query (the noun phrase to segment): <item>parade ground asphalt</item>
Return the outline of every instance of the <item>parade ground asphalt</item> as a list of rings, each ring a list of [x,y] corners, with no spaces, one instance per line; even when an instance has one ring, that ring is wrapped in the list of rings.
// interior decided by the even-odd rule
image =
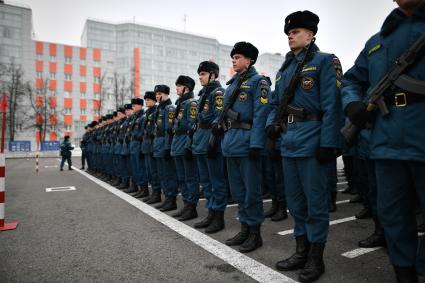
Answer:
[[[229,205],[225,212],[226,229],[210,236],[200,230],[193,228],[193,224],[206,216],[205,200],[200,200],[198,207],[199,218],[185,222],[180,222],[170,216],[175,211],[163,213],[80,170],[79,158],[74,158],[75,171],[60,171],[58,158],[42,158],[40,162],[40,171],[35,173],[35,159],[6,159],[6,222],[19,221],[17,229],[0,233],[0,282],[257,282],[297,282],[297,272],[278,272],[274,267],[276,262],[294,253],[293,222],[291,217],[284,221],[276,222],[266,219],[262,227],[263,247],[247,254],[240,254],[236,248],[228,247],[223,243],[241,229],[237,218],[237,205]],[[338,210],[330,215],[331,226],[325,252],[326,272],[318,282],[396,282],[385,249],[358,249],[357,242],[374,232],[372,220],[355,220],[354,215],[361,210],[361,205],[349,203],[350,195],[338,193]],[[340,173],[338,190],[342,190],[347,186],[344,178]],[[271,204],[270,199],[264,199],[264,210],[268,209]],[[177,206],[183,206],[180,197]],[[420,282],[424,283],[425,279],[420,277]]]

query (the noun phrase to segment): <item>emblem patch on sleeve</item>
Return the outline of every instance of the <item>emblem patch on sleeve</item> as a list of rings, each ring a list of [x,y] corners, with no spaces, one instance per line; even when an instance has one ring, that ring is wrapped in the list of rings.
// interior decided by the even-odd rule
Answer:
[[[172,112],[170,108],[170,111],[168,113],[168,121],[171,125],[173,123],[175,115],[174,110],[173,108]]]
[[[341,80],[342,78],[343,73],[341,64],[339,59],[337,58],[339,57],[334,56],[333,61],[333,66],[335,70],[336,80],[336,84],[337,88],[341,88],[342,84]]]
[[[196,118],[197,108],[197,104],[196,102],[192,102],[191,105],[189,112],[190,110],[190,117],[191,119],[195,119]]]
[[[206,98],[205,103],[203,108],[203,112],[208,112],[209,108],[209,100],[207,99]]]
[[[302,89],[306,90],[310,90],[314,87],[315,83],[313,78],[311,77],[303,77],[301,81],[301,85]]]
[[[215,102],[215,106],[216,110],[222,110],[223,108],[223,96],[222,92],[217,92],[216,95]]]
[[[266,88],[261,88],[261,92],[260,101],[262,104],[267,104],[268,102],[268,89]]]

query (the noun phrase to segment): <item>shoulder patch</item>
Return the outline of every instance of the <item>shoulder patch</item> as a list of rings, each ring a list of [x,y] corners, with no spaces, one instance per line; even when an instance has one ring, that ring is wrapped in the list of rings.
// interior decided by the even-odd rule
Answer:
[[[277,83],[281,78],[281,75],[278,75],[276,78],[275,82]]]
[[[220,90],[220,92],[217,92],[215,98],[215,109],[218,110],[222,110],[223,108],[223,94]]]
[[[167,119],[168,117],[168,121],[171,125],[173,123],[175,115],[175,112],[174,111],[170,111],[169,110],[168,115]]]
[[[197,110],[197,104],[196,102],[192,102],[190,107],[189,114],[189,115],[191,119],[195,119],[196,118]]]
[[[368,52],[368,56],[372,55],[374,53],[379,50],[382,46],[381,44],[377,44],[377,45],[371,48]]]
[[[342,84],[341,81],[343,73],[341,64],[339,58],[334,55],[333,60],[333,66],[335,70],[336,80],[336,84],[337,88],[341,88]]]
[[[261,91],[260,98],[260,103],[263,104],[267,104],[268,102],[269,88],[269,84],[266,79],[265,81],[264,79],[260,81],[260,93]]]

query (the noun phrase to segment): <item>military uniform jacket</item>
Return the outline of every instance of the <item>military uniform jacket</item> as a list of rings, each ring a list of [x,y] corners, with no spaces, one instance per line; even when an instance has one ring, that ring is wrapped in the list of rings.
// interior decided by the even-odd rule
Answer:
[[[196,99],[193,99],[193,91],[188,93],[184,94],[178,99],[177,103],[176,114],[174,118],[173,127],[173,133],[174,133],[171,146],[171,156],[180,156],[184,155],[185,149],[189,147],[189,132],[194,128],[196,120],[197,108],[197,103]]]
[[[109,151],[108,153],[110,154],[114,154],[116,141],[117,133],[117,121],[114,121],[114,122],[110,124],[110,127],[108,139],[108,143],[110,144]]]
[[[118,120],[117,123],[115,131],[116,131],[115,141],[114,148],[114,154],[119,155],[121,155],[121,152],[124,138],[124,134],[122,133],[123,129],[122,125],[124,121],[127,118],[125,118]]]
[[[175,115],[175,108],[172,104],[171,100],[169,98],[168,100],[161,102],[158,106],[156,110],[155,117],[155,137],[153,143],[153,149],[154,157],[163,157],[164,151],[170,149],[171,142],[170,137],[167,132],[172,129],[174,119]]]
[[[71,156],[71,150],[75,149],[74,148],[69,141],[63,141],[60,147],[61,155],[61,156],[65,156],[66,157]]]
[[[263,76],[258,74],[254,67],[251,67],[244,82],[239,90],[236,100],[231,109],[240,115],[238,122],[249,123],[253,125],[250,130],[231,128],[225,132],[221,145],[223,155],[227,157],[247,157],[250,148],[263,149],[265,144],[265,125],[268,114],[270,110],[270,103],[271,94],[269,81]],[[241,78],[238,73],[227,83],[229,85],[225,92],[223,101],[224,106]]]
[[[89,133],[87,132],[85,132],[82,137],[82,139],[80,143],[80,147],[83,152],[87,152],[88,150]]]
[[[211,128],[203,128],[202,125],[207,125],[211,127],[212,122],[217,118],[218,114],[223,108],[223,97],[225,90],[218,81],[214,81],[209,84],[203,88],[200,92],[198,101],[197,116],[197,125],[196,130],[193,136],[192,147],[193,154],[206,154],[211,133]],[[201,105],[201,102],[205,95],[206,96],[205,101],[203,105]]]
[[[121,119],[121,122],[118,133],[118,150],[119,148],[118,154],[122,155],[126,155],[128,154],[128,150],[126,146],[125,147],[126,132],[127,134],[128,119],[129,118],[125,117]]]
[[[342,148],[343,142],[342,136],[339,131],[343,127],[344,119],[341,102],[340,93],[342,71],[339,59],[335,55],[319,52],[317,46],[313,46],[313,53],[309,61],[303,66],[299,85],[295,90],[295,94],[290,104],[296,107],[304,108],[305,114],[317,114],[322,120],[296,122],[287,124],[287,132],[281,134],[281,154],[285,157],[314,157],[317,147],[332,148]],[[283,65],[276,75],[276,84],[274,92],[272,105],[273,109],[268,117],[267,126],[273,123],[280,102],[298,64],[304,57],[306,49],[295,56],[293,52],[289,52]]]
[[[153,152],[153,142],[155,127],[155,114],[157,106],[153,106],[153,107],[147,109],[144,114],[143,122],[142,126],[143,130],[143,139],[141,147],[142,149],[142,153],[145,154],[149,154]]]
[[[344,107],[354,101],[362,101],[366,96],[369,90],[375,86],[392,67],[396,59],[416,41],[425,31],[425,4],[421,4],[412,17],[407,17],[398,9],[394,10],[387,18],[380,32],[370,38],[356,60],[354,65],[343,77],[342,99]],[[387,159],[425,161],[425,133],[424,129],[425,121],[425,102],[411,103],[405,107],[387,106],[391,114],[383,118],[378,111],[370,135],[370,159]],[[421,56],[418,62],[404,74],[421,81],[425,81],[425,56]],[[390,95],[395,93],[386,93]]]
[[[143,126],[142,128],[143,122],[143,116],[144,112],[145,111],[141,110],[136,113],[133,114],[132,119],[131,141],[130,142],[130,153],[133,154],[139,154],[141,149],[141,144],[143,137]]]

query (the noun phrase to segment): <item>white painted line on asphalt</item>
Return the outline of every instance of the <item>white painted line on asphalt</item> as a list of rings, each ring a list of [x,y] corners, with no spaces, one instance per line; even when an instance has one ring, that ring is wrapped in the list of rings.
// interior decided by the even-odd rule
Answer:
[[[293,283],[297,282],[290,278],[235,250],[185,224],[162,212],[134,198],[106,183],[101,181],[85,172],[78,169],[73,166],[73,169],[110,192],[166,226],[183,236],[205,250],[231,265],[243,273],[260,282],[284,282]]]
[[[57,165],[47,165],[43,167],[47,168],[56,168],[59,166]]]
[[[353,216],[351,217],[349,217],[336,220],[330,221],[329,225],[331,226],[334,225],[351,221],[355,220],[357,219]],[[294,230],[292,229],[288,230],[286,230],[284,231],[278,232],[278,234],[283,236],[285,235],[289,235],[294,233]]]
[[[65,191],[74,191],[77,189],[73,186],[65,186],[63,187],[58,187],[46,188],[46,192],[50,192]]]
[[[377,250],[381,249],[383,247],[377,247],[373,248],[361,248],[355,249],[351,251],[346,252],[340,255],[351,259]]]

